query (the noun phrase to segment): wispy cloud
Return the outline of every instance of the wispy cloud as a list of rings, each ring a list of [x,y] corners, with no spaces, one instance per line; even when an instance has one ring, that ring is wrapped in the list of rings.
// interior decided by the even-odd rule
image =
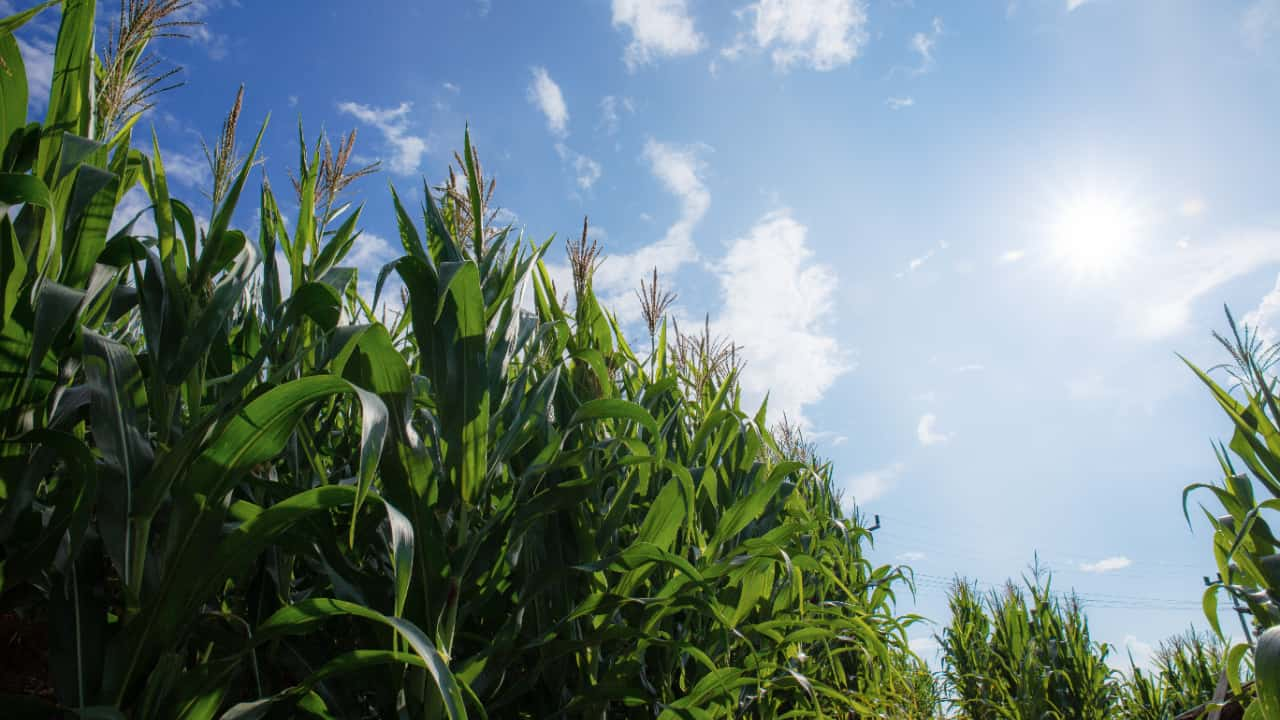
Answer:
[[[920,57],[920,63],[914,71],[915,74],[923,74],[932,70],[936,62],[933,52],[938,39],[943,33],[943,25],[940,17],[934,17],[931,24],[931,29],[927,32],[918,32],[913,35],[909,44],[910,49]]]
[[[605,298],[607,304],[616,311],[623,322],[634,322],[640,318],[640,309],[633,292],[640,280],[656,267],[660,274],[668,277],[686,264],[698,260],[699,254],[693,239],[693,232],[710,207],[711,197],[703,179],[705,165],[702,157],[708,148],[698,145],[683,146],[650,139],[645,144],[643,157],[653,175],[667,192],[679,200],[679,215],[660,239],[625,254],[609,253],[594,276],[593,285]]]
[[[1256,52],[1264,50],[1280,30],[1280,0],[1255,0],[1246,7],[1241,16],[1240,23],[1240,30],[1243,41],[1246,47]]]
[[[634,104],[631,98],[610,95],[603,97],[600,104],[601,120],[600,126],[606,134],[614,134],[619,130],[621,113],[625,112],[629,114],[634,112]]]
[[[551,77],[544,67],[536,66],[531,69],[532,79],[527,91],[528,100],[537,107],[546,118],[549,131],[558,136],[563,137],[567,134],[569,118],[569,112],[560,87]]]
[[[915,102],[913,97],[907,96],[905,97],[890,97],[886,99],[886,105],[892,110],[898,110],[914,106]]]
[[[632,38],[624,53],[624,60],[628,68],[632,70],[661,58],[685,56],[695,54],[705,46],[705,39],[696,29],[694,19],[685,0],[612,0],[612,20],[614,27],[626,27],[630,32]]]
[[[1026,251],[1022,249],[1012,249],[1001,254],[998,259],[1001,264],[1010,264],[1018,262],[1024,259],[1026,255]]]
[[[1090,563],[1088,562],[1079,564],[1078,569],[1083,572],[1100,574],[1114,572],[1125,569],[1132,565],[1132,561],[1128,558],[1124,556],[1112,556]]]
[[[776,68],[786,70],[794,66],[803,66],[820,71],[827,71],[852,63],[868,40],[866,3],[862,0],[759,0],[740,11],[740,16],[752,22],[749,31],[721,54],[731,60],[745,52],[748,41],[760,50],[769,52]]]
[[[1120,320],[1147,339],[1165,338],[1183,330],[1188,326],[1192,311],[1200,299],[1232,280],[1267,266],[1280,263],[1280,229],[1257,229],[1224,232],[1210,241],[1182,247],[1172,246],[1152,253],[1130,275],[1126,285],[1129,291],[1124,299]]]
[[[396,174],[409,175],[418,172],[422,156],[426,153],[428,146],[425,138],[412,134],[409,129],[409,118],[412,108],[412,103],[406,101],[393,108],[379,108],[359,103],[347,101],[338,104],[339,111],[353,116],[360,121],[372,126],[380,131],[386,146],[386,160],[388,168]]]
[[[1093,1],[1091,0],[1066,0],[1065,5],[1067,12],[1072,12],[1084,5]]]
[[[43,111],[47,106],[53,70],[54,52],[54,42],[35,37],[27,39],[16,38],[27,76],[30,109],[34,111]]]
[[[556,143],[555,148],[562,161],[570,165],[574,170],[578,187],[583,190],[590,190],[602,174],[602,169],[600,164],[591,158],[575,151],[568,147],[563,143]]]
[[[919,420],[917,426],[917,437],[921,445],[928,446],[932,446],[945,444],[951,440],[953,435],[937,431],[937,418],[935,414],[931,413],[925,413]]]
[[[212,59],[216,61],[224,59],[229,53],[229,35],[214,31],[210,16],[221,10],[229,4],[233,7],[239,7],[239,3],[233,0],[193,0],[183,4],[177,15],[178,19],[196,24],[183,28],[183,32]]]
[[[206,186],[210,178],[210,171],[206,158],[196,153],[186,154],[173,151],[163,151],[161,156],[166,176],[172,180],[189,188],[202,189]]]
[[[899,461],[886,467],[861,473],[848,480],[844,486],[843,502],[846,512],[850,512],[855,505],[863,505],[874,501],[885,495],[897,485],[898,480],[905,470],[905,465]]]

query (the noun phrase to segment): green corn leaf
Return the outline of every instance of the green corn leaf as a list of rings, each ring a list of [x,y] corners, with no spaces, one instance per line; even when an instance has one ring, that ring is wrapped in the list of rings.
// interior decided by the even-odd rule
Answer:
[[[1280,626],[1267,628],[1258,638],[1254,654],[1254,668],[1257,691],[1257,700],[1263,709],[1262,715],[1267,718],[1280,717]]]
[[[356,226],[361,216],[362,208],[357,208],[332,235],[321,250],[313,264],[312,271],[318,276],[322,275],[344,259],[359,236]]]
[[[331,371],[380,396],[399,396],[409,391],[412,384],[411,371],[402,354],[396,348],[394,342],[386,328],[380,324],[358,326],[346,326],[339,328],[334,343],[341,348],[331,365]]]
[[[658,434],[658,425],[651,415],[642,406],[629,401],[617,399],[595,399],[582,404],[575,412],[569,424],[576,425],[590,420],[603,419],[628,420],[636,423],[650,432],[655,438]]]
[[[9,72],[0,72],[0,143],[8,143],[11,137],[25,126],[28,100],[28,84],[24,65],[20,50],[11,30],[0,30],[0,62]]]
[[[0,31],[12,33],[25,24],[41,12],[62,2],[62,0],[46,0],[37,4],[32,7],[9,16],[0,20]]]
[[[375,394],[352,384],[349,388],[355,393],[361,405],[361,440],[357,482],[357,493],[353,503],[353,514],[350,528],[349,541],[353,547],[355,543],[356,521],[360,509],[371,488],[387,434],[388,418],[387,410],[381,399]]]
[[[770,500],[776,496],[779,488],[787,476],[803,468],[803,463],[788,461],[779,464],[773,468],[767,479],[747,496],[738,500],[724,513],[710,542],[711,547],[715,547],[740,532],[750,522],[758,517]]]
[[[392,196],[394,211],[396,216],[399,233],[403,248],[407,254],[429,264],[431,261],[427,254],[417,230],[412,220],[406,212],[394,187],[389,184],[389,188]]]
[[[56,41],[51,86],[48,100],[44,134],[41,140],[36,169],[36,175],[47,182],[54,180],[53,170],[60,154],[63,132],[92,139],[93,127],[94,41],[96,1],[92,0],[63,0],[61,22]]]
[[[358,617],[391,627],[399,634],[425,663],[443,699],[447,716],[452,719],[465,719],[467,716],[458,684],[448,665],[448,661],[422,631],[413,624],[400,618],[389,617],[365,607],[335,599],[318,598],[301,602],[279,610],[258,628],[256,641],[261,643],[278,636],[304,634],[311,631],[321,623],[331,619],[347,617]]]

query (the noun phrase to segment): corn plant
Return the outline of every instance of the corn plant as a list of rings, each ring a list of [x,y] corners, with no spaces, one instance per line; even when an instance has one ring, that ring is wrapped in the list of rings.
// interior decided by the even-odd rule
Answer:
[[[1220,508],[1217,512],[1201,507],[1213,531],[1212,542],[1218,575],[1205,591],[1203,604],[1207,619],[1219,638],[1226,638],[1217,608],[1223,594],[1252,618],[1252,627],[1244,626],[1245,633],[1224,652],[1225,671],[1234,693],[1252,696],[1254,689],[1245,690],[1242,682],[1253,668],[1256,674],[1258,703],[1250,704],[1247,717],[1271,717],[1280,711],[1280,650],[1277,640],[1280,623],[1280,546],[1268,522],[1280,508],[1280,419],[1273,367],[1277,356],[1276,347],[1268,347],[1252,329],[1238,327],[1228,310],[1229,335],[1215,335],[1231,357],[1221,368],[1231,380],[1226,388],[1188,361],[1187,364],[1209,389],[1234,426],[1231,443],[1214,447],[1224,476],[1220,483],[1195,483],[1183,491],[1184,512],[1190,524],[1187,502],[1192,491],[1208,491]],[[1258,487],[1269,497],[1265,500],[1257,496]]]
[[[1039,719],[1044,718],[1109,718],[1115,693],[1112,675],[1106,664],[1109,647],[1091,640],[1084,609],[1074,596],[1059,597],[1052,591],[1051,580],[1037,572],[1025,582],[1025,589],[1011,583],[1000,590],[982,594],[974,584],[957,579],[948,596],[953,619],[938,639],[943,650],[944,684],[948,700],[960,713],[959,717],[974,720],[993,718]]]
[[[1150,669],[1139,668],[1130,657],[1130,671],[1120,684],[1116,715],[1123,720],[1166,720],[1203,704],[1213,697],[1222,669],[1222,646],[1215,636],[1190,630],[1162,641],[1156,651]]]
[[[1,109],[0,337],[0,613],[28,645],[47,635],[48,666],[31,670],[34,691],[4,706],[26,716],[169,718],[354,717],[890,717],[921,691],[896,601],[904,570],[869,562],[870,531],[842,511],[829,464],[796,454],[770,432],[766,408],[745,411],[738,381],[741,365],[716,342],[669,332],[662,311],[652,320],[650,353],[641,358],[590,288],[595,256],[578,263],[571,295],[561,295],[542,260],[552,242],[532,243],[493,223],[492,192],[466,135],[456,178],[440,189],[423,184],[416,214],[390,190],[403,253],[373,278],[373,302],[358,294],[359,272],[343,263],[360,238],[361,208],[343,201],[343,189],[373,168],[347,169],[355,138],[307,140],[301,125],[292,182],[298,214],[288,223],[259,159],[262,130],[239,152],[240,95],[208,155],[213,174],[208,225],[169,187],[158,142],[133,147],[133,132],[153,85],[138,84],[138,61],[179,2],[130,0],[122,17],[151,19],[101,56],[95,47],[93,0],[49,2],[0,21]],[[62,5],[47,118],[28,123],[25,73],[13,33],[38,13]],[[124,194],[138,185],[148,194],[156,233],[144,235],[136,218],[114,218]],[[381,294],[392,276],[404,283],[403,309],[389,308]],[[94,85],[114,78],[134,84],[101,97]],[[255,228],[234,224],[255,198]]]

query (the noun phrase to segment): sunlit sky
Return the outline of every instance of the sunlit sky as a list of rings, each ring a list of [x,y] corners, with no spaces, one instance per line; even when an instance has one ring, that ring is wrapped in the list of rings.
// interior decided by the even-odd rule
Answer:
[[[507,218],[533,239],[573,236],[585,214],[608,255],[595,284],[636,332],[638,280],[655,266],[679,296],[674,313],[686,328],[705,321],[744,347],[747,397],[802,422],[863,512],[881,516],[875,555],[880,562],[910,562],[920,577],[918,597],[903,596],[901,609],[946,622],[945,581],[957,573],[990,585],[1024,572],[1033,555],[1087,599],[1095,636],[1142,660],[1152,644],[1194,622],[1211,557],[1204,520],[1189,529],[1180,510],[1183,486],[1219,478],[1209,441],[1227,436],[1228,425],[1176,353],[1208,367],[1225,359],[1209,332],[1224,328],[1223,304],[1253,322],[1280,327],[1280,221],[1276,192],[1280,171],[1280,0],[994,0],[961,3],[924,0],[476,0],[350,3],[195,0],[188,14],[206,23],[189,42],[163,42],[164,59],[183,66],[184,87],[163,95],[141,125],[158,133],[171,179],[201,213],[209,176],[198,141],[212,139],[241,82],[245,85],[244,126],[272,115],[264,144],[266,172],[284,187],[300,116],[308,135],[359,129],[358,154],[382,161],[382,172],[359,183],[368,227],[352,256],[368,284],[396,246],[387,182],[412,195],[425,177],[438,184],[468,122]],[[40,107],[46,95],[56,12],[18,33]],[[915,646],[928,656],[930,628],[920,627]],[[31,4],[0,0],[3,12]],[[559,242],[549,260],[564,264]]]

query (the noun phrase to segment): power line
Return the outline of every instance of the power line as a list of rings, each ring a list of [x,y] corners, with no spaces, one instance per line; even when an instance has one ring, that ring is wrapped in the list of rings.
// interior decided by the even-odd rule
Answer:
[[[946,537],[949,547],[963,546],[971,540],[971,536],[963,535],[953,530],[936,528],[912,519],[881,513],[882,528],[877,534],[877,539],[887,531],[892,541],[907,544],[922,545],[921,539],[942,535]],[[1205,564],[1182,563],[1163,560],[1144,560],[1142,564],[1193,571],[1199,573],[1203,572]],[[980,549],[983,557],[1001,553],[1007,557],[1024,557],[1023,552],[998,546]],[[1078,556],[1079,552],[1063,552],[1058,549],[1036,544],[1030,549],[1035,552],[1051,556],[1067,557]],[[920,531],[920,535],[914,536],[898,532],[895,526],[899,526]],[[940,554],[964,554],[949,550],[935,549]]]
[[[1202,609],[1200,602],[1165,598],[1099,593],[1072,593],[1054,592],[1060,600],[1072,597],[1078,598],[1090,608],[1105,609],[1183,611],[1196,611]],[[918,590],[925,590],[935,593],[948,594],[954,583],[953,579],[926,573],[915,573],[915,581]],[[1006,587],[1005,583],[995,584],[974,580],[978,587],[986,592],[999,591]],[[1227,611],[1232,609],[1231,604],[1219,605],[1219,609]]]

